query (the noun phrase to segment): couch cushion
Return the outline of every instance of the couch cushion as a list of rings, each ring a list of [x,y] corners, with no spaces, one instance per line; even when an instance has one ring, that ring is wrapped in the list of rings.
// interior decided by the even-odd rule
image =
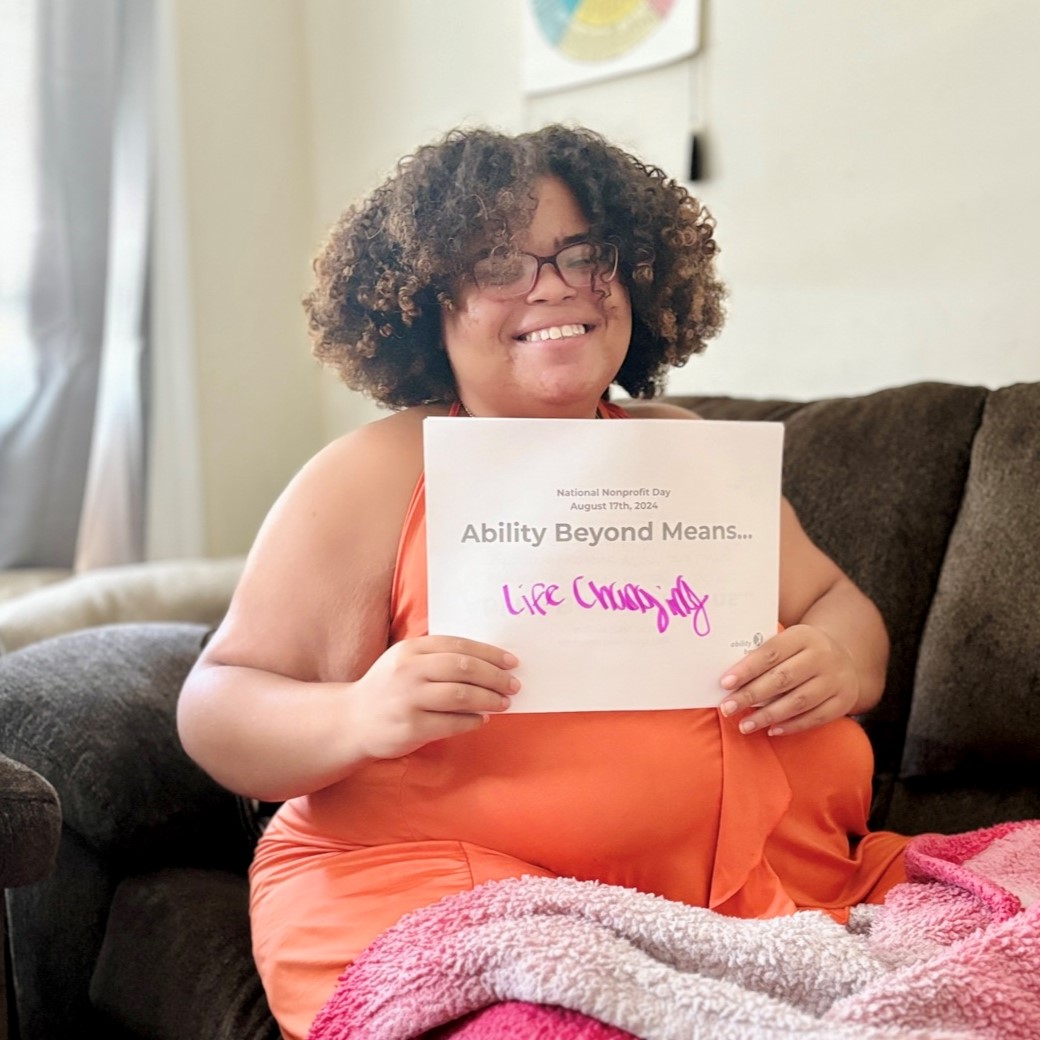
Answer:
[[[109,1040],[123,1040],[121,1036],[96,1029],[97,1017],[89,1003],[89,981],[103,937],[107,910],[118,875],[68,829],[63,827],[54,872],[41,883],[8,890],[7,899],[9,948],[13,990],[17,997],[18,1038],[32,1040],[96,1035],[100,1032]]]
[[[962,782],[956,777],[902,779],[895,783],[887,812],[882,822],[885,828],[909,835],[930,832],[953,834],[990,826],[1002,822],[1040,818],[1040,788],[1033,779],[1019,783],[1004,777],[998,770],[992,772],[985,783]]]
[[[252,960],[248,914],[248,884],[243,877],[217,871],[165,870],[124,880],[115,893],[103,944],[91,984],[91,1001],[106,1017],[136,1037],[164,1040],[205,1037],[211,1040],[275,1040],[279,1035]]]
[[[952,533],[935,600],[923,636],[902,771],[904,778],[949,775],[951,785],[1008,786],[1017,780],[1032,787],[1040,804],[1040,605],[1040,384],[1023,384],[992,392],[974,445],[964,503]]]
[[[727,398],[674,398],[708,418],[773,420],[785,422],[784,489],[813,540],[838,563],[879,606],[892,639],[885,697],[864,720],[873,742],[880,774],[895,774],[901,757],[903,729],[910,707],[918,645],[964,487],[972,443],[988,391],[984,388],[923,382],[860,396],[800,404],[780,401],[743,401]]]
[[[208,629],[203,625],[156,622],[97,627],[54,637],[0,657],[0,749],[48,778],[60,797],[65,824],[101,853],[119,859],[125,870],[142,869],[152,863],[219,866],[243,870],[251,854],[253,838],[242,825],[243,801],[216,784],[183,751],[176,732],[175,711],[181,684],[198,655]]]
[[[184,621],[215,625],[224,615],[243,566],[241,557],[218,559],[196,559],[161,561],[103,568],[78,574],[0,601],[0,652],[14,650],[33,642],[76,629],[113,623],[143,621]]]

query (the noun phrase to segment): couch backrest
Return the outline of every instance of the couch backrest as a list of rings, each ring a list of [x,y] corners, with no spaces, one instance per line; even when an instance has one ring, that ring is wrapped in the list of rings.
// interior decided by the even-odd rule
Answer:
[[[923,632],[903,758],[889,816],[894,826],[908,831],[960,829],[1004,820],[1040,817],[1040,383],[1010,386],[989,394],[973,444],[963,503],[951,533],[934,600]]]
[[[1040,383],[996,389],[924,382],[862,396],[805,403],[693,397],[672,398],[708,418],[783,421],[786,427],[784,485],[808,532],[878,604],[889,628],[892,648],[885,698],[863,721],[875,747],[879,783],[872,823],[908,833],[966,830],[1007,820],[1040,817]]]

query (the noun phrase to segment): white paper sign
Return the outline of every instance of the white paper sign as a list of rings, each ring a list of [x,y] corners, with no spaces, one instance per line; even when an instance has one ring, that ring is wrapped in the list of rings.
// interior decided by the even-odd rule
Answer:
[[[783,427],[780,423],[670,420],[617,421],[442,418],[424,420],[430,632],[463,636],[501,646],[520,658],[516,673],[523,686],[509,710],[530,712],[715,707],[724,695],[718,681],[728,667],[776,632],[778,615],[779,529]]]

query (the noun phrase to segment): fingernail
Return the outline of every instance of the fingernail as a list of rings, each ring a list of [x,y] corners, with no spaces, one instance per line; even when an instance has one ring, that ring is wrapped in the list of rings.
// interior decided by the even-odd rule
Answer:
[[[725,700],[720,706],[720,710],[724,716],[729,716],[735,713],[738,709],[738,703],[732,700]]]
[[[509,668],[515,667],[519,663],[517,657],[508,651],[503,653],[502,662],[502,667]]]
[[[509,686],[510,692],[513,693],[517,692],[520,689],[521,685],[520,681],[515,677],[510,677]]]
[[[771,727],[767,732],[769,736],[778,736],[784,734],[784,729],[781,727]]]
[[[750,719],[744,719],[739,725],[740,731],[745,734],[753,732],[756,728],[756,723]]]
[[[736,676],[731,674],[723,677],[721,681],[721,686],[726,689],[732,689],[736,687],[738,681]]]

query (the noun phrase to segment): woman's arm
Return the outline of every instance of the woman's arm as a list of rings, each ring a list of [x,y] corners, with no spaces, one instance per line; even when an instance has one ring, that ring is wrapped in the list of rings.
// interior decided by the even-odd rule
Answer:
[[[428,742],[483,726],[486,713],[504,709],[517,685],[509,673],[516,660],[500,649],[472,641],[429,636],[388,647],[389,605],[395,559],[403,519],[421,464],[421,419],[400,414],[345,437],[317,455],[292,482],[268,515],[252,550],[227,615],[187,679],[178,704],[178,727],[186,752],[219,782],[238,792],[273,802],[329,786],[372,758],[399,757]]]
[[[789,502],[783,500],[781,510],[780,620],[786,629],[747,655],[722,678],[723,688],[729,692],[721,708],[726,715],[757,707],[740,723],[745,733],[766,727],[771,736],[803,731],[842,716],[866,711],[879,701],[884,685],[889,646],[887,632],[878,609],[832,561],[810,541]]]

